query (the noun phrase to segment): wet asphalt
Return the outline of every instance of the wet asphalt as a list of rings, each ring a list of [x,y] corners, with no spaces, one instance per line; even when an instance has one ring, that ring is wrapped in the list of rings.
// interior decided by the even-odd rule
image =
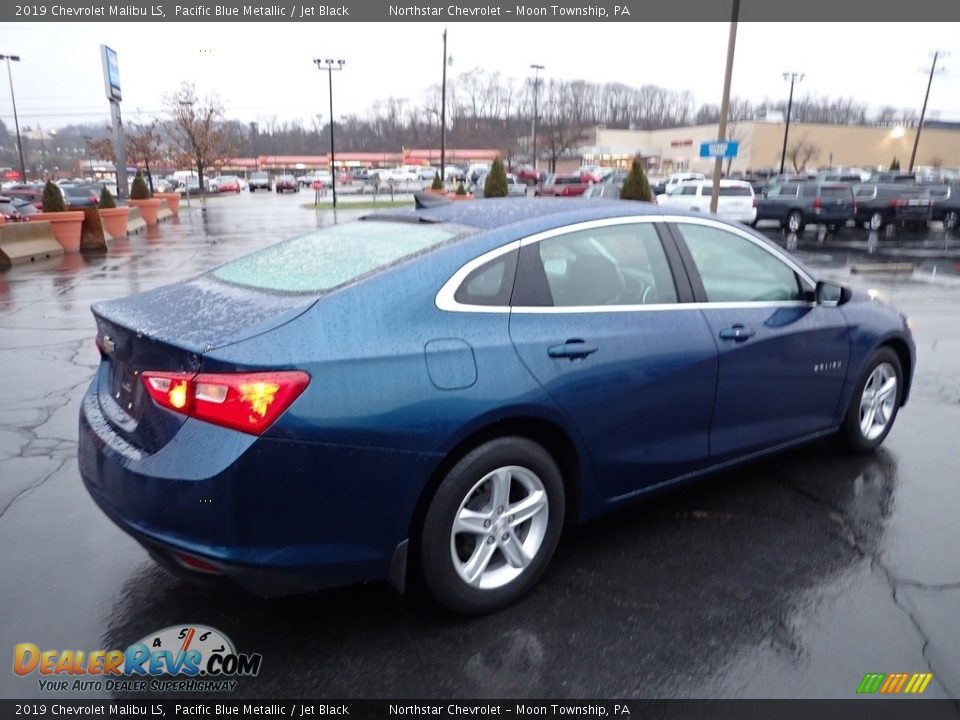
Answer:
[[[202,623],[222,630],[242,652],[263,653],[262,673],[241,682],[234,697],[497,698],[851,697],[866,672],[934,672],[926,696],[960,698],[960,321],[960,241],[936,229],[922,235],[871,236],[851,228],[832,238],[810,230],[798,239],[766,231],[825,274],[878,291],[912,318],[919,360],[911,399],[880,452],[855,458],[822,441],[641,502],[633,507],[569,532],[538,589],[516,606],[486,618],[463,619],[446,614],[415,593],[400,598],[382,584],[265,601],[238,594],[198,589],[166,573],[96,508],[81,485],[76,460],[79,401],[97,363],[89,304],[178,280],[256,248],[333,221],[333,213],[304,210],[305,195],[241,194],[182,209],[180,220],[112,244],[107,256],[71,256],[0,273],[0,361],[3,400],[0,427],[0,668],[9,667],[15,642],[32,642],[43,648],[123,648],[153,631],[180,623]],[[0,698],[54,697],[39,690],[36,675],[26,679],[0,669]],[[911,261],[913,274],[851,274],[851,265]],[[361,212],[339,211],[340,221]]]

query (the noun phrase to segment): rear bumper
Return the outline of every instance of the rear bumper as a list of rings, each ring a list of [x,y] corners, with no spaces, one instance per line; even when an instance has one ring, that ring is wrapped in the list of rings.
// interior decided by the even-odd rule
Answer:
[[[112,521],[143,545],[159,563],[197,582],[235,584],[257,595],[272,596],[360,582],[387,580],[397,547],[406,539],[415,507],[424,483],[438,460],[436,456],[249,436],[190,419],[164,448],[152,454],[141,453],[114,434],[101,413],[93,384],[83,400],[80,416],[79,461],[82,481],[95,502]]]

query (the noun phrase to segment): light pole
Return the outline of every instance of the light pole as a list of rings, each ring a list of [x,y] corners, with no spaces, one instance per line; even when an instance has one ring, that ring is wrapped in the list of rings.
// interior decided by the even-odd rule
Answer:
[[[532,124],[532,162],[535,175],[537,171],[537,141],[536,128],[538,113],[538,99],[539,77],[539,71],[545,69],[545,66],[537,64],[531,64],[529,67],[535,70],[534,90],[534,108]]]
[[[12,73],[10,65],[11,62],[19,62],[21,58],[17,55],[6,55],[0,54],[0,60],[6,60],[11,97],[15,124],[18,152],[21,170],[21,182],[27,182],[26,173],[21,139],[12,78]]]
[[[441,127],[441,147],[440,170],[441,183],[446,183],[445,166],[445,136],[446,124],[445,120],[446,96],[446,80],[448,60],[447,51],[447,29],[445,28],[443,32],[443,59],[442,82],[441,105],[441,117],[440,121]]]
[[[948,53],[941,51],[937,51],[932,54],[933,61],[931,66],[925,95],[918,126],[915,135],[908,171],[912,172],[913,170],[919,143],[920,136],[923,126],[933,77],[936,71],[937,62],[940,57],[948,55]],[[945,70],[941,68],[941,73]]]
[[[792,102],[794,91],[794,86],[796,82],[801,82],[804,77],[804,73],[790,72],[783,72],[783,79],[790,81],[790,91],[786,119],[783,144],[779,171],[782,175],[784,171],[785,160],[792,107]]]
[[[180,100],[179,105],[184,113],[188,112],[192,113],[193,102],[188,100]],[[187,208],[191,207],[190,202],[189,173],[184,182],[184,186]],[[203,205],[205,202],[205,197],[201,195],[201,201]],[[199,174],[198,177],[198,189],[202,189],[199,185]]]
[[[330,131],[330,154],[331,158],[330,162],[332,194],[332,202],[334,211],[337,205],[336,184],[335,156],[334,141],[334,122],[332,92],[332,72],[335,70],[341,70],[346,60],[340,59],[335,61],[332,59],[314,59],[313,61],[320,70],[325,65],[328,71],[329,89]],[[337,67],[333,67],[336,63]]]
[[[90,144],[91,136],[87,135],[84,135],[83,138],[85,145],[86,159],[85,167],[85,171],[92,173],[92,164],[90,156]]]

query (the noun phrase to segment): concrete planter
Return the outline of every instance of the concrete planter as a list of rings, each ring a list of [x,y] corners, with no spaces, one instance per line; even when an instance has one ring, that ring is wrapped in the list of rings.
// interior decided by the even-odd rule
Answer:
[[[51,227],[51,231],[54,237],[66,253],[72,253],[79,252],[84,215],[83,211],[65,211],[48,213],[42,212],[29,215],[30,221],[48,221]]]
[[[103,208],[99,209],[99,214],[103,225],[108,234],[114,238],[123,237],[127,236],[127,225],[130,207],[118,207],[116,208]]]
[[[179,213],[180,197],[179,193],[154,193],[154,198],[159,198],[165,200],[170,211],[174,216],[178,216]]]
[[[448,193],[448,197],[452,200],[459,201],[472,199],[473,196],[468,194],[464,195],[458,195],[455,193]]]
[[[152,198],[148,199],[132,199],[128,200],[128,204],[132,207],[139,208],[142,216],[148,226],[156,225],[158,221],[157,215],[159,208],[165,201],[159,198]]]

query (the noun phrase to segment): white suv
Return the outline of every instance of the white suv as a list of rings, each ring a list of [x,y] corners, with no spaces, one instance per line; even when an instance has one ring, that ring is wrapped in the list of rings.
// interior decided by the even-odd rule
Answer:
[[[749,182],[735,180],[720,180],[717,215],[724,219],[750,224],[755,221],[757,212],[754,191]],[[676,184],[668,192],[657,197],[658,206],[669,209],[709,212],[712,192],[712,181],[695,181]]]

